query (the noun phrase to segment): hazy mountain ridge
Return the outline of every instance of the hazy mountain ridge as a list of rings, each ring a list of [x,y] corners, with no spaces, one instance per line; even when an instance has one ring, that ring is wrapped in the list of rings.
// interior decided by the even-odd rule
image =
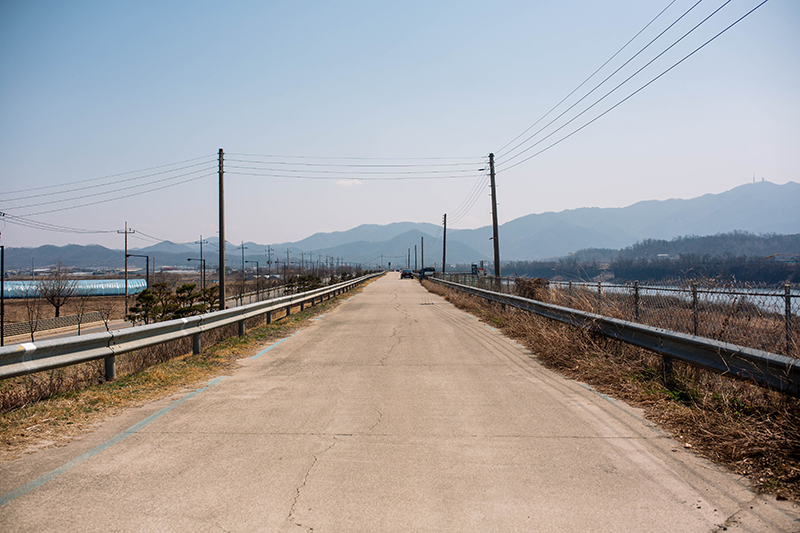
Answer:
[[[720,194],[708,194],[692,199],[648,200],[620,208],[584,208],[527,215],[505,223],[500,228],[501,258],[505,261],[556,258],[588,248],[622,249],[648,239],[666,240],[689,235],[710,235],[738,231],[760,234],[800,234],[800,184],[794,182],[778,185],[768,182],[757,182],[740,186]],[[365,264],[377,261],[384,255],[384,264],[404,265],[410,247],[413,261],[413,248],[420,245],[420,236],[425,238],[426,265],[441,264],[441,226],[406,221],[384,225],[364,224],[346,231],[314,234],[300,241],[267,245],[250,242],[245,243],[245,259],[266,266],[268,246],[272,248],[272,257],[284,261],[287,247],[293,256],[299,256],[301,251],[341,258],[345,261]],[[125,254],[98,245],[57,247],[48,245],[37,248],[6,248],[6,269],[29,269],[33,258],[37,268],[52,265],[60,258],[65,266],[121,268]],[[448,230],[448,263],[467,263],[490,259],[492,255],[491,226],[468,230]],[[152,255],[151,265],[189,266],[186,259],[199,257],[199,244],[165,242],[129,252]],[[208,236],[203,255],[209,267],[217,267],[218,238]],[[240,242],[227,244],[227,264],[236,270],[241,266]],[[144,268],[144,259],[130,258],[131,264]]]

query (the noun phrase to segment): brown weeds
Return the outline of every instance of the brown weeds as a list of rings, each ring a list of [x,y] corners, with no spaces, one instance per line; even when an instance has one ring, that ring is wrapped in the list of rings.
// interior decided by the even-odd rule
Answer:
[[[430,282],[422,282],[429,291],[442,295],[453,304],[478,316],[531,349],[537,360],[567,376],[590,384],[599,391],[643,408],[648,418],[655,421],[696,452],[750,479],[757,490],[800,501],[800,400],[745,382],[735,380],[675,361],[673,377],[668,384],[663,378],[661,357],[657,354],[600,336],[588,330],[560,323],[508,306],[504,312],[501,306]],[[598,301],[595,295],[580,302],[580,308],[612,316],[621,314],[620,310]]]

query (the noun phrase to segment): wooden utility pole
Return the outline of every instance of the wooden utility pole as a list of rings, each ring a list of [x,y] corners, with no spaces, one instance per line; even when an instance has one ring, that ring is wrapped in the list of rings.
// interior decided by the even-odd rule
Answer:
[[[442,269],[442,273],[444,273],[446,269],[446,232],[447,226],[446,224],[447,216],[445,213],[443,216],[443,252]]]
[[[218,177],[219,187],[218,191],[219,211],[219,305],[219,309],[224,311],[226,294],[225,281],[225,228],[224,205],[224,150],[220,148],[218,154]]]
[[[425,237],[421,236],[421,257],[420,268],[422,269],[426,268],[424,266],[424,238]]]
[[[125,319],[127,319],[128,311],[128,245],[128,234],[136,233],[134,229],[128,230],[127,222],[126,220],[124,231],[120,230],[116,230],[119,235],[124,233],[125,237],[125,260],[124,264],[125,272]]]
[[[494,240],[494,271],[497,288],[499,289],[501,272],[500,267],[499,234],[498,228],[497,205],[494,160],[494,153],[489,153],[490,175],[490,182],[492,202],[493,242]]]

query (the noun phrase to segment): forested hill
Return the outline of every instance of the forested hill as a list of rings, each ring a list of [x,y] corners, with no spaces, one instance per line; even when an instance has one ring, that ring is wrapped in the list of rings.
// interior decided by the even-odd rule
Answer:
[[[779,261],[788,261],[800,259],[800,234],[786,235],[756,235],[744,232],[734,232],[707,236],[684,236],[669,240],[647,239],[617,251],[617,259],[651,259],[666,256],[673,257],[690,254],[699,257],[763,259],[770,258]]]

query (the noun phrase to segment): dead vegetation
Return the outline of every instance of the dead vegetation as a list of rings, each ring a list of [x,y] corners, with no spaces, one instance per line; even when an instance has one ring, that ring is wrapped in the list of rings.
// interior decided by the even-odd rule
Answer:
[[[735,380],[675,361],[673,377],[668,384],[664,382],[661,357],[651,352],[609,339],[586,330],[549,320],[508,306],[504,311],[500,305],[428,282],[422,282],[428,290],[443,296],[455,305],[472,313],[530,348],[536,355],[537,360],[567,376],[590,384],[596,389],[644,409],[646,416],[670,432],[687,447],[751,480],[756,490],[775,494],[779,497],[800,501],[800,400],[745,382]],[[542,287],[528,287],[540,291]]]

